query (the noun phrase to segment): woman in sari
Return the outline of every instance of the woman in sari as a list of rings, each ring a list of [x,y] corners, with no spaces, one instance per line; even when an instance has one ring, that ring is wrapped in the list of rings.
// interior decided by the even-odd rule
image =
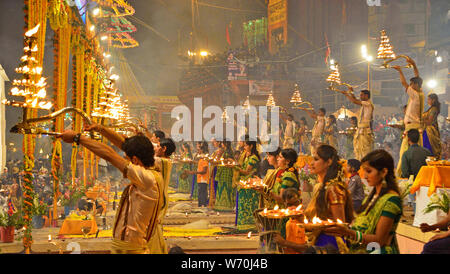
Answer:
[[[293,166],[296,162],[298,156],[294,149],[282,149],[277,158],[277,162],[278,170],[275,182],[270,192],[270,196],[273,202],[284,207],[284,201],[282,198],[283,191],[288,188],[294,188],[299,191],[298,170]]]
[[[182,163],[179,171],[178,184],[178,192],[185,193],[190,193],[191,189],[191,186],[192,178],[186,173],[192,169],[191,164],[187,163]],[[188,143],[183,143],[182,146],[182,159],[186,158],[187,159],[192,159],[192,156],[191,149]]]
[[[238,230],[252,230],[256,228],[253,214],[256,209],[258,209],[259,201],[259,196],[257,191],[253,189],[238,189],[237,204],[236,223]],[[239,180],[245,181],[251,178],[257,174],[258,166],[260,161],[260,157],[257,151],[257,142],[246,139],[244,143],[244,148],[245,156],[244,160],[243,165],[236,168],[239,172]]]
[[[311,173],[317,175],[318,182],[314,187],[313,196],[308,206],[305,211],[305,216],[310,220],[316,216],[323,220],[330,219],[336,221],[339,219],[344,222],[350,223],[354,219],[352,201],[350,194],[347,189],[344,176],[343,168],[340,162],[336,149],[329,145],[320,145],[313,156],[314,158],[311,165]],[[342,237],[335,237],[324,234],[322,231],[313,231],[309,238],[311,239],[311,244],[320,247],[331,245],[342,253],[347,253],[348,249],[346,246]]]
[[[217,182],[216,198],[214,208],[217,211],[232,211],[234,207],[234,202],[235,190],[232,185],[233,183],[233,168],[225,166],[217,166],[217,172],[215,178]],[[226,162],[233,161],[234,154],[232,150],[230,141],[222,141],[220,143],[223,153],[221,156]]]
[[[264,188],[255,188],[261,194],[260,199],[259,208],[271,208],[275,205],[271,196],[271,192],[278,176],[280,170],[278,166],[277,158],[282,149],[278,147],[275,151],[267,152],[266,156],[269,165],[275,168],[271,169],[268,169],[266,174],[263,179],[263,182],[265,186]]]
[[[216,177],[218,169],[218,165],[214,163],[210,162],[210,173],[211,173],[209,177],[210,182],[209,183],[210,188],[209,189],[209,202],[208,207],[212,209],[214,209],[216,200],[216,196],[217,192],[218,182],[216,179]],[[211,142],[215,150],[212,152],[211,156],[212,158],[217,160],[222,158],[222,154],[224,153],[224,150],[221,144],[223,142],[219,142],[216,138],[212,138]]]
[[[438,98],[436,94],[432,93],[428,95],[427,103],[430,107],[423,115],[424,128],[423,137],[423,146],[429,149],[437,159],[441,159],[441,150],[442,152],[441,143],[439,128],[437,118],[440,112],[440,103]]]
[[[326,123],[324,131],[325,137],[325,143],[335,148],[338,148],[337,137],[336,138],[338,130],[337,129],[336,119],[334,115],[329,115],[329,116]]]
[[[380,244],[380,249],[375,251],[384,254],[398,254],[399,252],[395,232],[402,214],[402,202],[399,194],[399,190],[394,173],[394,162],[392,156],[387,152],[381,149],[373,151],[368,154],[361,160],[364,173],[364,177],[373,189],[363,202],[358,215],[350,227],[342,226],[331,227],[325,230],[326,234],[343,236],[350,239],[351,247],[351,253],[366,253],[367,244],[374,242]]]

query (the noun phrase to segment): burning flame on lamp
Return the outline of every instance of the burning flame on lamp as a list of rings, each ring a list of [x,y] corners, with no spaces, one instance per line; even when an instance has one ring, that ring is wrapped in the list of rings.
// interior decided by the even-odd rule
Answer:
[[[278,210],[279,208],[279,206],[277,204],[274,208],[274,210]]]
[[[250,238],[252,233],[251,231],[250,231],[247,236],[247,238]]]
[[[37,33],[39,29],[40,25],[39,23],[37,26],[32,29],[27,31],[25,34],[26,37],[30,37]]]

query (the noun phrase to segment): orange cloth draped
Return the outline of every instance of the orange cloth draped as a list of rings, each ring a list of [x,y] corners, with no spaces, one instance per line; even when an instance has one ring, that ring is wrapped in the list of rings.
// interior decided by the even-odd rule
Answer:
[[[65,219],[60,229],[59,234],[60,235],[72,235],[83,234],[81,229],[83,228],[81,227],[91,227],[91,231],[87,234],[92,234],[96,233],[98,229],[95,220],[73,220]]]
[[[413,185],[410,190],[411,195],[412,194],[419,190],[421,186],[429,187],[428,196],[430,196],[435,192],[437,187],[444,188],[450,188],[450,166],[423,166],[420,170],[414,181]]]

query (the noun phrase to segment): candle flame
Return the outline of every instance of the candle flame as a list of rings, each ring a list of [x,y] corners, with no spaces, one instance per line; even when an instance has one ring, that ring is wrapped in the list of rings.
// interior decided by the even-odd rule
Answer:
[[[39,29],[40,25],[39,23],[37,26],[32,29],[27,31],[25,34],[26,37],[30,37],[37,33]]]
[[[339,219],[337,219],[337,223],[339,224],[343,224],[343,222]]]
[[[265,208],[263,212],[265,213],[263,214],[267,214],[267,208]]]
[[[327,219],[328,224],[329,223],[333,223],[333,220]]]
[[[304,223],[307,224],[308,224],[308,221],[306,217],[304,217]]]
[[[51,241],[52,239],[51,235],[48,235],[48,241]]]
[[[247,236],[249,239],[251,236],[252,232],[250,231]]]
[[[279,206],[277,204],[274,208],[274,210],[278,210],[279,208]]]
[[[302,208],[302,204],[301,204],[294,210],[298,211]]]

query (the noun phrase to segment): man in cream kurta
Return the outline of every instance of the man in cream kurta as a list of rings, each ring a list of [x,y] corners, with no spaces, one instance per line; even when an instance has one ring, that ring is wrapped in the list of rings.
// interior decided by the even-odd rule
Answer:
[[[358,117],[358,123],[357,130],[354,136],[353,142],[355,158],[358,160],[360,160],[374,149],[374,135],[372,130],[372,126],[374,106],[370,100],[370,90],[362,90],[360,93],[360,101],[355,97],[353,93],[353,89],[349,87],[347,92],[342,92],[350,101],[356,104],[361,106]]]
[[[324,132],[326,120],[325,117],[326,111],[324,108],[320,108],[317,114],[314,111],[306,110],[307,112],[315,121],[312,131],[312,137],[310,145],[311,151],[311,155],[314,155],[318,146],[323,143],[324,139]]]
[[[130,184],[124,189],[115,218],[111,251],[112,253],[143,254],[148,253],[148,249],[147,244],[155,230],[163,191],[159,187],[164,184],[161,174],[154,169],[154,153],[153,146],[149,139],[141,134],[127,139],[100,125],[95,124],[88,126],[87,130],[94,130],[98,131],[115,145],[119,147],[125,152],[126,158],[121,157],[115,150],[105,144],[76,133],[70,130],[61,133],[58,137],[67,143],[76,143],[85,147],[96,155],[106,160],[121,171],[125,178],[129,178]]]
[[[424,108],[424,103],[425,97],[421,87],[423,82],[419,75],[419,72],[416,65],[414,61],[408,57],[407,62],[413,67],[414,71],[415,77],[410,79],[410,84],[407,83],[404,75],[400,66],[393,66],[399,73],[401,82],[409,98],[406,109],[405,116],[404,120],[405,128],[402,139],[402,143],[400,149],[399,160],[396,172],[398,176],[401,176],[401,161],[403,153],[409,149],[408,139],[406,133],[411,129],[415,129],[419,130],[420,134],[419,145],[422,146],[423,144],[422,133],[423,129],[422,120],[422,115]]]
[[[293,118],[292,114],[289,114],[287,119],[285,120],[286,124],[285,133],[284,131],[284,136],[283,149],[292,148],[294,148],[294,140],[295,126],[295,122],[293,119]]]

